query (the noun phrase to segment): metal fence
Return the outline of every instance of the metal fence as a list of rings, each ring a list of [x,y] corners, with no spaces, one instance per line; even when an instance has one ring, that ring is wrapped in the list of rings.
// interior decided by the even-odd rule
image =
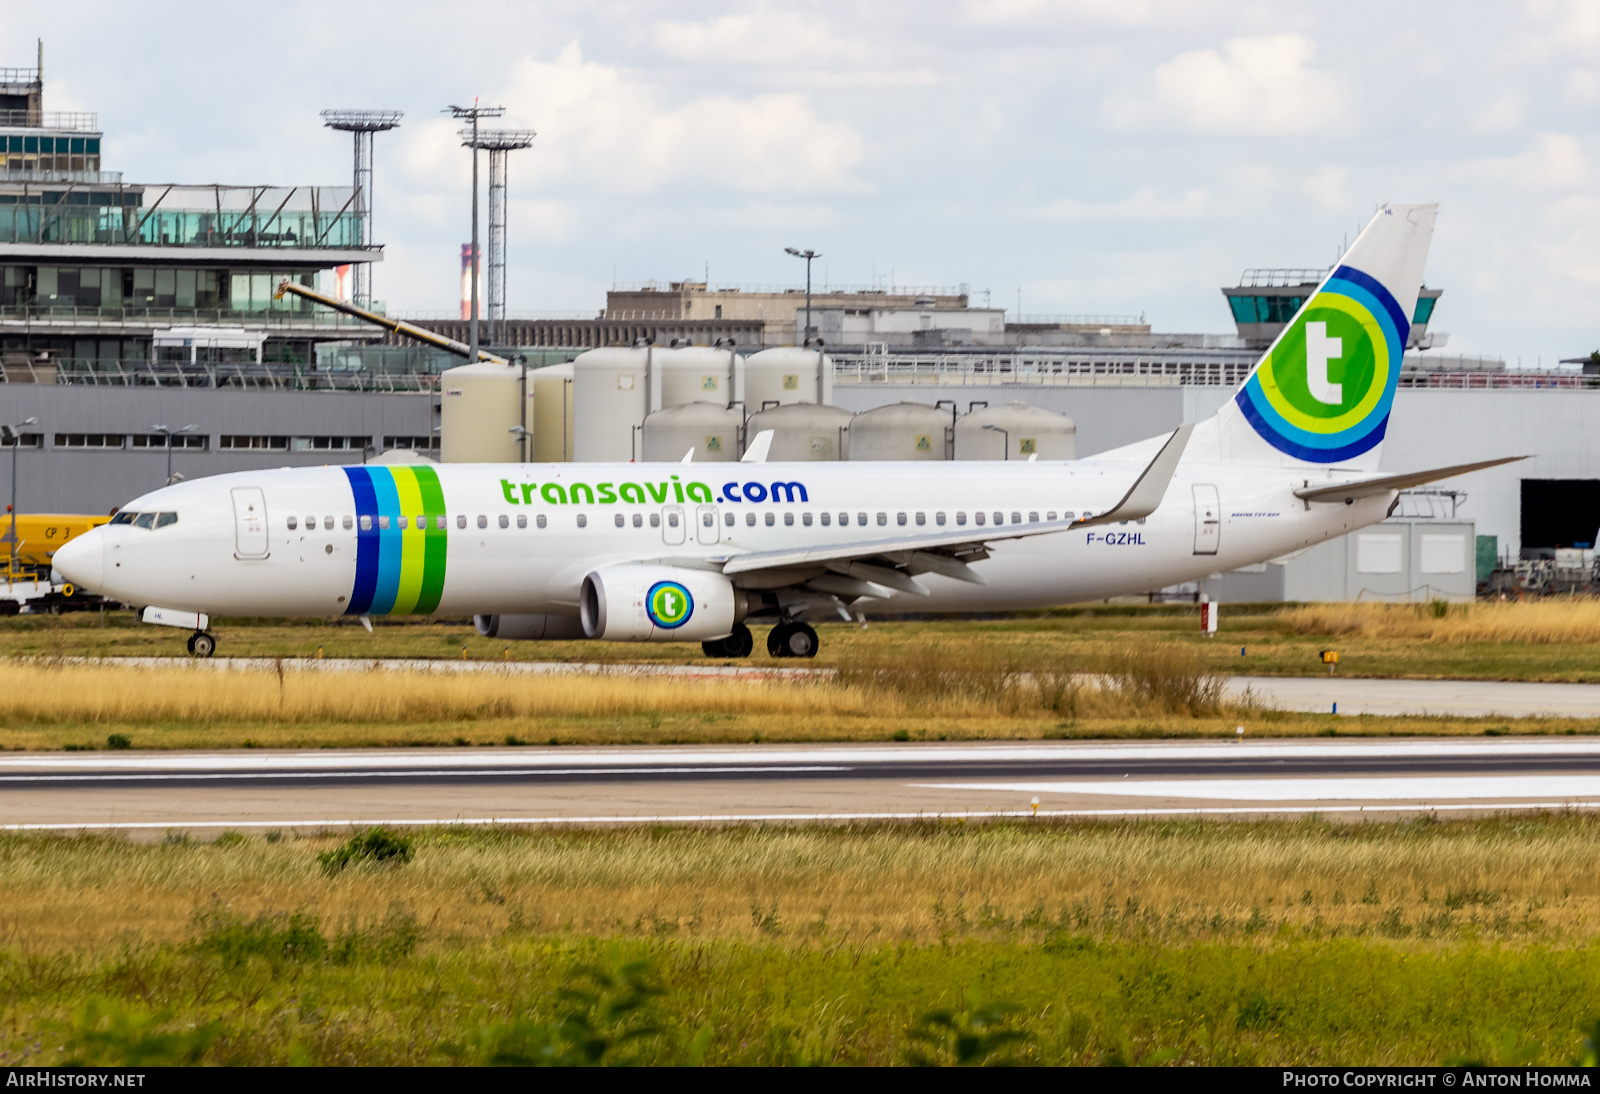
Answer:
[[[6,360],[3,371],[5,382],[83,386],[248,389],[299,391],[418,392],[438,390],[439,373],[424,366],[390,370],[379,367],[291,362],[241,362],[195,363],[144,360],[60,359],[47,364]]]

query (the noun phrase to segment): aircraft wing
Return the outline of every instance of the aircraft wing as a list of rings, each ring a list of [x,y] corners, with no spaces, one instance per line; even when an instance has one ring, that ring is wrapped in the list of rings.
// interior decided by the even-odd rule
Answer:
[[[1525,456],[1514,456],[1442,468],[1362,480],[1353,480],[1330,485],[1309,487],[1293,491],[1295,496],[1307,501],[1332,502],[1351,502],[1356,499],[1408,488],[1507,463],[1529,458]]]
[[[796,584],[834,595],[884,597],[892,590],[926,596],[929,591],[913,579],[919,574],[934,573],[977,584],[987,583],[969,564],[988,557],[988,544],[1146,517],[1156,509],[1169,484],[1193,426],[1186,424],[1175,431],[1117,504],[1105,512],[1070,521],[1043,521],[987,528],[979,526],[936,532],[923,532],[814,547],[736,554],[717,560],[727,576],[793,570]],[[807,576],[820,568],[825,572],[820,576]]]

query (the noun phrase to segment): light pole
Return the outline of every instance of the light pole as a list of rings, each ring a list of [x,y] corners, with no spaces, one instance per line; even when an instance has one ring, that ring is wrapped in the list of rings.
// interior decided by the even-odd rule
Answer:
[[[164,424],[152,425],[152,431],[164,434],[166,455],[166,474],[165,485],[171,485],[174,481],[172,467],[173,435],[193,432],[197,428],[194,424],[187,425],[175,430]]]
[[[504,107],[480,107],[475,99],[472,107],[451,106],[447,108],[455,119],[471,121],[470,145],[472,150],[472,198],[470,312],[469,317],[469,363],[477,363],[479,356],[479,269],[478,154],[479,148],[478,131],[480,118],[502,116]]]
[[[996,431],[1003,434],[1004,444],[1004,459],[1009,461],[1009,431],[999,426],[992,424],[986,424],[982,428],[989,431]]]
[[[812,286],[811,271],[812,260],[822,256],[810,249],[802,251],[795,248],[784,248],[787,254],[804,259],[806,263],[806,285],[805,328],[802,345],[808,347],[812,336],[811,307]]]
[[[8,567],[8,579],[13,579],[18,549],[16,528],[17,482],[17,451],[21,444],[23,427],[38,424],[37,417],[28,417],[19,423],[0,427],[0,435],[11,448],[11,499],[9,507],[10,511],[10,559]]]

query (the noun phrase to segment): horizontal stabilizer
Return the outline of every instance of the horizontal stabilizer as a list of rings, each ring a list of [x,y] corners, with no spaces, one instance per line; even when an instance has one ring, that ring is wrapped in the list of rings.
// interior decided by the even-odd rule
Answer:
[[[1528,458],[1527,456],[1514,456],[1429,470],[1306,488],[1294,491],[1295,496],[1307,501],[1334,502],[1351,502],[1357,499],[1404,489]]]

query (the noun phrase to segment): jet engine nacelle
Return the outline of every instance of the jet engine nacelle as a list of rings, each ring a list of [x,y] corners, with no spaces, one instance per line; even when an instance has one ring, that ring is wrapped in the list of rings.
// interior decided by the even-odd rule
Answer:
[[[506,640],[568,640],[585,638],[585,634],[579,618],[572,616],[538,614],[534,615],[474,615],[474,623],[478,633],[485,637]]]
[[[586,637],[616,641],[702,641],[729,636],[738,617],[739,598],[729,580],[717,573],[657,565],[628,564],[602,568],[585,576],[580,596],[580,616]]]

